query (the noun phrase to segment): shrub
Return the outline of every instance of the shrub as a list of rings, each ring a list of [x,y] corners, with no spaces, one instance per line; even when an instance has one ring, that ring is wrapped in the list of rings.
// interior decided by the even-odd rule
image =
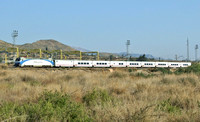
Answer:
[[[175,82],[170,79],[166,78],[163,78],[159,81],[163,84],[167,84],[167,85]]]
[[[140,77],[147,78],[155,76],[154,74],[145,74],[141,72],[137,73],[136,72],[135,76]]]
[[[174,74],[179,75],[185,73],[186,73],[186,69],[184,68],[178,68],[174,73]]]
[[[13,103],[4,103],[0,105],[0,121],[5,120],[3,121],[8,120],[13,120],[11,119],[17,116],[23,115],[24,114],[23,110],[19,109],[21,107],[18,106]]]
[[[7,72],[5,71],[1,71],[0,74],[0,76],[6,76],[7,74]]]
[[[0,120],[4,120],[10,118],[14,118],[12,117],[26,115],[26,121],[92,121],[88,116],[85,111],[83,106],[80,104],[73,102],[67,94],[62,95],[62,94],[58,92],[53,92],[55,93],[45,91],[39,98],[37,102],[35,103],[26,103],[22,105],[12,103],[10,104],[6,103],[1,105],[0,112],[2,115],[0,116]],[[17,119],[13,120],[14,121]]]
[[[128,72],[132,72],[132,69],[128,69]]]
[[[198,63],[193,63],[192,65],[186,68],[185,72],[190,73],[191,72],[196,73],[200,73],[200,64]]]
[[[87,104],[86,105],[90,106],[95,105],[103,105],[107,102],[111,101],[112,99],[110,95],[109,95],[107,91],[103,90],[98,90],[94,89],[93,91],[87,93],[83,98],[83,102]]]
[[[0,65],[0,69],[5,69],[3,70],[8,69],[8,65]]]
[[[194,78],[190,77],[186,77],[188,78],[182,78],[178,79],[178,83],[185,85],[191,84],[192,86],[196,86],[197,82]]]
[[[169,97],[169,99],[163,101],[157,106],[158,110],[160,110],[168,113],[175,114],[180,114],[181,112],[181,107],[178,103],[177,101],[172,101]]]
[[[127,76],[127,74],[120,72],[114,72],[110,74],[109,78],[123,78]]]
[[[62,78],[66,81],[70,81],[69,80],[73,79],[73,76],[69,75],[66,75]]]
[[[24,82],[34,81],[35,79],[33,76],[27,75],[26,74],[21,76],[21,80]]]
[[[136,68],[130,68],[129,67],[128,72],[133,72],[137,70]]]
[[[159,71],[163,73],[164,74],[172,74],[172,73],[169,68],[157,68],[157,71]]]

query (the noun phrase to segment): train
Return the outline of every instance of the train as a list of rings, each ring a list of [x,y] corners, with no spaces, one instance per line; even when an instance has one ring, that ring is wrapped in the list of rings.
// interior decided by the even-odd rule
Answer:
[[[23,57],[16,58],[14,66],[19,67],[64,67],[68,68],[77,67],[93,67],[100,68],[125,67],[129,67],[138,68],[142,67],[149,68],[157,67],[164,68],[172,68],[187,67],[191,66],[191,62],[169,62],[145,61],[100,61],[82,60],[61,60],[43,59],[27,59]]]

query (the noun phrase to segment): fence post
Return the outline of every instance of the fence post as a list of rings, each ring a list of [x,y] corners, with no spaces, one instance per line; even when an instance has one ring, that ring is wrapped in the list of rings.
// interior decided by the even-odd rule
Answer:
[[[97,52],[97,60],[99,60],[99,52]]]
[[[42,58],[42,52],[40,48],[40,58]]]
[[[82,54],[80,50],[80,60],[82,60]]]
[[[60,59],[62,60],[63,59],[62,52],[62,48],[60,51]]]
[[[19,58],[19,48],[17,46],[17,58]]]
[[[7,54],[5,54],[5,65],[7,65]]]

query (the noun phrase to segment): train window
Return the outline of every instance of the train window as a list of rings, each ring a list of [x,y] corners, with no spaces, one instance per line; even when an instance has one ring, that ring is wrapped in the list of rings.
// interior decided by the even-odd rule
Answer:
[[[159,65],[163,65],[163,66],[167,64],[157,64]]]
[[[78,64],[81,64],[79,61]]]
[[[138,63],[130,63],[130,65],[138,65]]]
[[[107,63],[104,64],[107,65]]]
[[[86,64],[89,65],[89,63]]]
[[[85,64],[83,63],[81,62],[81,64]]]
[[[178,64],[172,64],[170,65],[177,66],[178,66]]]
[[[123,65],[123,63],[119,63],[119,65]]]

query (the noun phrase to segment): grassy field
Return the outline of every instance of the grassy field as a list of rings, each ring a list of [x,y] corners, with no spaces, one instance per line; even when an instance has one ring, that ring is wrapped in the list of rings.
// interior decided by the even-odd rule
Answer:
[[[129,69],[125,68],[121,69],[96,69],[92,70],[88,69],[57,69],[25,68],[21,69],[17,68],[9,68],[1,66],[0,71],[0,121],[50,121],[171,121],[200,121],[200,74],[188,72],[183,73],[182,68],[179,71],[162,69]]]

